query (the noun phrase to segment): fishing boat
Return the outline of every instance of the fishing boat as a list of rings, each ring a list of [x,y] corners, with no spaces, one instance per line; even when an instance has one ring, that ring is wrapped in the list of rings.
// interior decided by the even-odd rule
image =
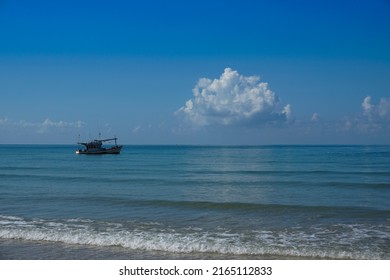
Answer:
[[[79,145],[81,145],[85,146],[85,149],[80,149],[76,151],[76,154],[98,155],[101,154],[119,154],[123,146],[121,145],[117,145],[117,138],[115,137],[116,138],[104,139],[94,140],[90,142],[78,142]],[[105,148],[103,147],[102,146],[104,142],[108,142],[111,141],[115,141],[115,145],[110,147]]]

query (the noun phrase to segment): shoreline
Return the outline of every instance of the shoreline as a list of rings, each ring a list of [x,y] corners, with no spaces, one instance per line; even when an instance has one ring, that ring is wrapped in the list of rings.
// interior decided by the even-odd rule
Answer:
[[[132,250],[117,246],[112,246],[102,247],[90,245],[81,245],[67,244],[60,242],[34,241],[11,239],[0,239],[0,260],[328,260],[331,258],[323,258],[292,256],[268,255],[239,255],[208,253],[179,253],[156,251],[152,251]]]

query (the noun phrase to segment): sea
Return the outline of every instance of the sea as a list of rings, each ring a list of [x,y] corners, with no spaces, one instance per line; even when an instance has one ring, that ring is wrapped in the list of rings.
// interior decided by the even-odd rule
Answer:
[[[390,146],[147,146],[125,145],[120,155],[76,155],[76,145],[0,145],[0,259],[81,259],[142,259],[185,259],[353,259],[390,259]]]

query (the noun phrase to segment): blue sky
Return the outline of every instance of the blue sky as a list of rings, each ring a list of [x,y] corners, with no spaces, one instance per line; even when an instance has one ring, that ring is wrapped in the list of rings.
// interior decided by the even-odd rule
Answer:
[[[235,144],[390,144],[390,1],[234,1],[39,1],[0,1],[0,143],[76,143],[79,136],[84,140],[97,137],[100,131],[103,137],[117,136],[123,144]]]

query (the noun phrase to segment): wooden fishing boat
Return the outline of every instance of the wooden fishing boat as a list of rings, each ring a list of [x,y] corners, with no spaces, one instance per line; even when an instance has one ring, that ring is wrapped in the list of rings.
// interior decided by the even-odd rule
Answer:
[[[123,146],[121,145],[117,145],[117,139],[116,137],[114,138],[104,139],[94,140],[90,142],[78,142],[79,145],[83,145],[86,149],[77,149],[76,154],[98,155],[103,154],[119,154]],[[106,147],[102,147],[104,142],[108,142],[111,141],[115,141],[115,145],[110,147],[104,148]]]

